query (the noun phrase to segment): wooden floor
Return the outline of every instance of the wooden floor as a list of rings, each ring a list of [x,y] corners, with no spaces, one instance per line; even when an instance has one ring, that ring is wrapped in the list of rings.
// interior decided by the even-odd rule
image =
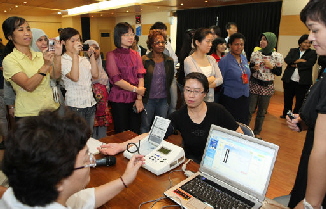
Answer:
[[[265,119],[263,126],[263,130],[261,133],[263,140],[279,145],[279,150],[269,186],[266,196],[272,199],[272,198],[284,195],[289,194],[293,186],[296,175],[297,168],[301,154],[306,132],[297,133],[292,131],[287,127],[285,119],[281,119],[279,116],[282,114],[283,106],[283,93],[277,92],[272,98]],[[254,126],[254,120],[255,116],[254,115],[250,125],[252,129]]]
[[[289,194],[293,186],[296,175],[297,167],[301,153],[302,148],[304,142],[305,132],[300,133],[294,132],[289,129],[286,124],[285,119],[280,119],[279,116],[281,115],[283,107],[283,93],[278,92],[272,97],[268,111],[266,115],[265,120],[261,134],[263,140],[276,144],[280,147],[275,166],[267,193],[267,197],[272,199],[276,197],[284,195]],[[4,151],[0,150],[0,161],[1,161],[3,152]],[[253,117],[250,127],[254,128],[253,127],[253,123],[255,116]]]

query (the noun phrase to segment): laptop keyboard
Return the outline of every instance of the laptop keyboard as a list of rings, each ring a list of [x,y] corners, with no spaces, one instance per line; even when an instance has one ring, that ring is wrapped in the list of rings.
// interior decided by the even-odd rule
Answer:
[[[197,177],[188,182],[181,187],[181,189],[200,200],[207,203],[216,209],[249,209],[256,205],[252,202],[233,192],[207,179],[200,176]]]

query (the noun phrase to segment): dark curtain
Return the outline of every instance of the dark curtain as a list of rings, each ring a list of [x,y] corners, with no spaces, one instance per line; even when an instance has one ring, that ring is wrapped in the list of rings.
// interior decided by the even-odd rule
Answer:
[[[274,32],[278,38],[281,13],[282,1],[276,1],[278,2],[258,3],[253,3],[240,5],[236,5],[206,8],[202,9],[180,10],[177,11],[178,20],[177,27],[177,39],[176,52],[178,53],[181,48],[183,38],[186,30],[191,28],[196,29],[202,27],[209,27],[216,24],[216,17],[218,17],[218,25],[221,29],[222,33],[222,37],[227,37],[225,26],[227,22],[236,22],[238,27],[238,32],[242,33],[246,37],[245,48],[248,60],[255,46],[258,46],[259,42],[259,36],[264,32]]]
[[[81,23],[82,35],[82,39],[83,41],[90,40],[90,17],[81,17]]]

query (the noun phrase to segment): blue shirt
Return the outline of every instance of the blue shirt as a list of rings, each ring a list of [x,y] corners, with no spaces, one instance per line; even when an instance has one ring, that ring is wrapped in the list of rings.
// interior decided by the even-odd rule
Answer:
[[[231,53],[228,53],[227,55],[222,58],[218,64],[219,67],[221,71],[223,79],[224,95],[228,96],[232,98],[238,98],[242,96],[249,97],[249,79],[251,75],[251,73],[249,67],[248,62],[245,56],[241,54],[241,64],[238,63],[235,58]],[[248,78],[248,83],[244,84],[243,85],[242,76],[243,72],[247,74]]]

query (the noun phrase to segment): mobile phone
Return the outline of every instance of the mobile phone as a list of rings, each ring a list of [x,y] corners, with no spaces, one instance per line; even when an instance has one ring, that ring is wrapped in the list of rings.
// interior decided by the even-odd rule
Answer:
[[[87,44],[83,44],[82,47],[82,51],[88,51],[89,49],[89,45]]]
[[[287,115],[291,120],[294,119],[295,119],[295,118],[291,110],[290,109],[287,113]],[[297,123],[297,127],[299,128],[299,132],[303,131],[302,130],[301,124],[299,123]]]
[[[54,44],[55,46],[55,39],[49,39],[48,42],[48,51],[55,51]]]
[[[287,115],[291,120],[294,119],[295,119],[295,118],[291,110],[288,110]]]

